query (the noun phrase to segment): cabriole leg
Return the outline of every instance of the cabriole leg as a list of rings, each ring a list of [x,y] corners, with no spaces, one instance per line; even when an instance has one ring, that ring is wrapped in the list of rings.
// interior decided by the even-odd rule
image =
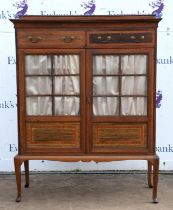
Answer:
[[[29,186],[29,160],[25,160],[27,161],[24,161],[25,175],[25,180],[26,184],[25,182],[25,188],[28,188]]]
[[[157,159],[153,160],[153,201],[154,203],[158,203],[157,197],[157,193],[158,181],[159,165],[159,159],[157,156]]]
[[[21,200],[21,165],[22,163],[18,155],[17,156],[16,155],[14,159],[15,171],[16,179],[17,189],[17,193],[16,202],[20,202]]]
[[[148,187],[151,188],[153,187],[152,182],[152,165],[151,161],[148,160]]]

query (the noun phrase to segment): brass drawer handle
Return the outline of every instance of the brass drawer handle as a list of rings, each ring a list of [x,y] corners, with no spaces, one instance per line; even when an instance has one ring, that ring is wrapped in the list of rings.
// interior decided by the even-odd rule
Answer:
[[[66,43],[70,43],[77,39],[78,39],[78,37],[72,36],[62,36],[61,39]]]
[[[41,40],[43,39],[39,36],[30,36],[26,37],[29,38],[27,39],[33,43],[37,43]]]
[[[130,39],[135,42],[140,42],[145,40],[145,36],[143,35],[138,36],[132,35],[131,34]]]
[[[112,40],[112,36],[108,35],[107,38],[107,40]]]
[[[131,40],[135,40],[137,38],[133,35],[131,35],[130,38]]]
[[[102,37],[100,36],[97,37],[98,40],[102,40]]]
[[[101,42],[102,43],[110,43],[108,42],[112,40],[112,36],[108,35],[105,37],[103,37],[99,35],[98,37],[97,35],[97,40]]]
[[[145,38],[144,34],[143,36],[142,34],[140,37],[141,40],[144,40]]]
[[[106,40],[112,40],[112,36],[108,35],[106,38]],[[102,36],[97,36],[97,40],[101,41],[102,40]]]

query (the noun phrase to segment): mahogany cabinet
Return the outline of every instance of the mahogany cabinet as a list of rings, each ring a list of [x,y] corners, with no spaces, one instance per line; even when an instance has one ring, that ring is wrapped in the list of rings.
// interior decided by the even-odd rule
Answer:
[[[24,162],[27,188],[29,184],[29,160],[38,160],[81,161],[93,161],[140,160],[148,160],[148,185],[152,187],[151,177],[153,173],[153,201],[157,203],[157,191],[159,159],[155,152],[155,104],[156,82],[156,48],[158,19],[153,16],[125,16],[24,16],[16,20],[10,20],[14,23],[16,34],[17,74],[18,108],[19,154],[14,158],[18,192],[16,202],[21,200],[21,187],[20,166]]]

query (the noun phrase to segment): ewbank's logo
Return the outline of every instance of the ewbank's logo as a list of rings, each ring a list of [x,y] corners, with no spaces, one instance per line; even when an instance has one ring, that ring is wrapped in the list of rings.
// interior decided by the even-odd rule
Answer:
[[[156,152],[166,152],[173,153],[173,145],[169,144],[168,145],[162,146],[160,146],[156,147]]]
[[[1,101],[0,99],[0,110],[3,109],[12,109],[17,108],[17,103],[15,102],[10,100],[10,101],[5,100]]]
[[[24,1],[16,2],[12,5],[17,8],[18,11],[17,12],[15,15],[15,18],[18,19],[19,17],[20,16],[25,15],[28,9],[28,5],[27,0],[22,0]]]
[[[91,0],[87,2],[83,2],[81,5],[86,11],[85,10],[84,15],[93,15],[96,8],[95,0]]]
[[[162,95],[162,91],[160,90],[159,89],[156,93],[156,108],[160,108],[161,107],[161,103],[163,96]]]
[[[164,0],[154,0],[156,1],[151,1],[153,2],[149,3],[149,7],[150,6],[155,10],[151,13],[154,15],[158,18],[159,18],[164,14],[162,12],[164,8],[164,2],[163,4]]]
[[[9,144],[9,152],[17,152],[18,150],[17,146],[14,144]]]

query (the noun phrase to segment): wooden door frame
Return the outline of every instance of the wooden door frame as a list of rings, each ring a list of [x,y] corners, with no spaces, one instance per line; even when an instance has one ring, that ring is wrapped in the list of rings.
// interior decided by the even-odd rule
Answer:
[[[18,125],[19,141],[19,154],[35,154],[39,152],[43,155],[50,155],[55,154],[53,155],[81,154],[85,154],[85,140],[86,142],[85,133],[85,125],[86,127],[85,118],[85,101],[86,98],[85,93],[85,49],[19,49],[18,54],[18,66],[17,70],[18,85],[17,83],[18,89],[18,121],[19,127]],[[56,54],[79,54],[80,58],[80,112],[80,116],[70,116],[69,119],[65,116],[26,116],[25,93],[25,72],[24,74],[25,68],[25,55],[52,55]],[[69,123],[72,119],[74,122],[80,121],[80,129],[81,130],[80,137],[80,149],[64,149],[64,154],[62,148],[58,149],[47,149],[49,150],[36,149],[28,150],[26,143],[26,122],[62,122],[65,120]]]
[[[138,122],[144,122],[146,123],[148,127],[147,132],[148,137],[147,140],[147,149],[142,151],[143,150],[137,149],[138,150],[133,150],[133,154],[155,154],[155,151],[153,149],[153,145],[155,141],[154,136],[155,131],[154,128],[155,119],[154,116],[155,98],[155,91],[154,93],[155,88],[153,88],[155,84],[155,75],[156,73],[154,69],[154,63],[153,59],[154,55],[154,49],[152,48],[146,48],[138,49],[140,48],[115,49],[102,49],[96,48],[98,49],[88,49],[86,55],[88,60],[86,68],[87,75],[86,76],[86,81],[87,89],[86,87],[87,94],[86,92],[87,97],[89,100],[86,107],[87,109],[87,135],[87,143],[86,147],[88,153],[92,153],[92,122],[100,122],[98,121],[105,122],[131,122],[131,123]],[[117,116],[113,118],[107,117],[95,117],[95,119],[93,119],[92,112],[92,56],[95,55],[113,55],[140,54],[144,54],[148,55],[147,70],[147,99],[148,97],[147,104],[147,116],[128,116],[130,117],[124,116]],[[117,149],[117,154],[122,154],[124,155],[129,154],[130,150],[124,153],[123,153],[120,148],[119,152]],[[105,154],[107,154],[106,150]],[[100,153],[104,154],[104,152]]]

